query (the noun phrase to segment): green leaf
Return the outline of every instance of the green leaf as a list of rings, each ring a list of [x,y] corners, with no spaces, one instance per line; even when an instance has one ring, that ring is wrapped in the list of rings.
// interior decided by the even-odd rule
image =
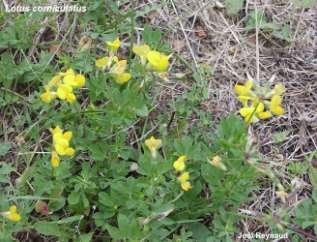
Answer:
[[[77,216],[73,216],[67,217],[63,219],[56,221],[57,224],[64,224],[76,222],[81,220],[81,218],[82,220],[84,216],[82,215],[75,215]]]
[[[312,167],[311,168],[309,172],[309,177],[312,184],[315,189],[317,188],[317,169]]]
[[[11,143],[0,143],[0,157],[6,155],[10,149],[11,147]]]
[[[244,4],[244,0],[226,0],[225,2],[227,11],[230,15],[234,15],[236,14],[243,8]]]
[[[9,183],[10,179],[9,176],[12,171],[14,171],[13,167],[9,164],[5,163],[1,162],[3,163],[0,163],[0,183]]]
[[[212,235],[211,232],[204,224],[200,223],[192,223],[194,224],[189,224],[188,228],[192,231],[193,235],[194,238],[196,242],[205,242],[208,237]]]
[[[157,49],[159,46],[162,36],[162,32],[159,30],[155,30],[150,27],[147,24],[144,28],[143,37],[144,42],[154,49]]]
[[[89,233],[85,234],[81,234],[79,237],[79,242],[90,242],[92,238],[93,234],[94,233]]]
[[[263,30],[266,31],[270,31],[278,28],[278,26],[276,24],[269,22],[263,10],[254,10],[249,13],[248,20],[246,24],[246,30],[251,30],[256,29],[257,25],[258,27],[258,28]]]
[[[282,40],[286,40],[284,41],[291,42],[292,40],[292,33],[289,25],[285,25],[281,28],[283,29],[275,29],[272,34],[277,38],[281,39]]]
[[[127,237],[129,233],[130,222],[131,222],[128,218],[128,217],[123,214],[119,214],[117,219],[118,221],[118,225],[119,229],[125,237]]]
[[[123,239],[124,238],[119,229],[108,224],[105,225],[105,226],[108,232],[112,238],[112,239],[117,240]]]
[[[136,110],[136,114],[140,116],[141,117],[147,117],[149,113],[149,111],[146,105],[143,105],[143,106],[137,109]]]
[[[70,195],[69,195],[67,200],[69,204],[73,205],[79,203],[80,198],[81,194],[80,192],[76,191],[72,191]]]
[[[38,232],[44,235],[49,236],[62,236],[63,234],[61,226],[55,223],[43,221],[39,222],[36,222],[33,226],[34,229]]]

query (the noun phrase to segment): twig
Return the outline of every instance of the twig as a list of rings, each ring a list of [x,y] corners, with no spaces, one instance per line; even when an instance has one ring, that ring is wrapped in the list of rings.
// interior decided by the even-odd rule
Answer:
[[[198,64],[196,59],[195,54],[192,48],[187,35],[185,31],[184,27],[181,21],[176,7],[173,0],[170,0],[171,3],[173,7],[175,14],[176,12],[177,17],[179,20],[179,24],[181,28],[185,38],[185,40],[187,44],[190,51],[192,57],[194,61],[196,69],[198,68]]]
[[[259,53],[259,30],[258,21],[258,17],[257,10],[258,12],[256,1],[255,3],[255,7],[256,15],[255,13],[256,25],[256,80],[259,85],[260,83],[260,62],[259,58],[260,60]],[[262,15],[261,18],[262,20]]]

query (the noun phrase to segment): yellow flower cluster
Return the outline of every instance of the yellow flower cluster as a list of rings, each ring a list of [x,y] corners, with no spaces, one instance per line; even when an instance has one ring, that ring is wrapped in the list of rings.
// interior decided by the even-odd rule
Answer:
[[[69,69],[65,72],[61,72],[56,75],[49,81],[47,85],[44,86],[45,92],[41,94],[40,99],[45,102],[49,103],[56,98],[58,98],[61,100],[65,100],[70,103],[74,102],[76,99],[75,93],[74,95],[73,90],[75,88],[83,87],[85,84],[85,78],[84,76],[80,74],[76,74],[74,70],[73,69]]]
[[[145,66],[148,61],[150,69],[154,70],[155,72],[162,73],[167,71],[169,66],[169,58],[171,57],[157,51],[151,50],[151,49],[148,45],[144,44],[142,45],[134,45],[133,47],[133,51],[136,55],[140,57],[142,65],[143,63]]]
[[[192,187],[190,181],[189,182],[190,177],[189,172],[185,172],[186,166],[185,162],[187,161],[187,157],[185,155],[181,155],[183,156],[178,157],[178,159],[174,161],[173,166],[176,172],[180,172],[180,175],[178,176],[178,180],[180,183],[181,184],[181,188],[185,191],[187,191],[191,189]]]
[[[63,130],[58,126],[53,129],[50,129],[53,139],[53,150],[51,154],[51,164],[53,168],[57,168],[58,167],[60,163],[60,159],[59,155],[62,156],[73,156],[75,152],[76,151],[72,148],[71,148],[69,144],[72,137],[72,132],[70,131],[63,132]]]
[[[117,50],[121,47],[121,42],[118,38],[113,41],[110,41],[106,42],[106,46],[110,51],[109,56],[107,56],[97,59],[95,62],[96,67],[102,70],[108,70],[110,75],[112,76],[117,84],[122,85],[129,81],[131,79],[131,75],[130,73],[126,71],[127,67],[127,60],[119,60],[119,58],[115,55]]]
[[[10,206],[9,210],[4,212],[1,212],[0,215],[4,216],[6,218],[11,221],[15,222],[19,222],[21,219],[21,215],[18,213],[17,208],[15,205],[11,205],[13,206]]]
[[[252,80],[247,80],[244,85],[236,84],[234,88],[235,92],[238,96],[238,100],[242,103],[243,107],[239,110],[242,117],[244,117],[246,123],[250,124],[256,122],[261,119],[268,119],[274,115],[279,116],[284,114],[286,112],[282,106],[282,95],[285,91],[284,85],[280,83],[276,84],[272,91],[255,84]]]

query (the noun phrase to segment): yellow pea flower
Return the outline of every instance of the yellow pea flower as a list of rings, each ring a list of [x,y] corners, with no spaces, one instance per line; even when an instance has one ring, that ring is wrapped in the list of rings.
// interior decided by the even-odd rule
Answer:
[[[120,60],[122,61],[118,61],[110,70],[110,73],[114,78],[117,84],[121,85],[127,82],[131,79],[131,74],[127,72],[125,72],[127,67],[127,61],[125,60]]]
[[[237,95],[238,94],[240,96],[247,96],[247,98],[250,94],[250,92],[253,86],[253,81],[251,80],[247,80],[244,85],[238,84],[235,85],[234,89]]]
[[[169,66],[169,57],[159,52],[155,51],[149,51],[147,55],[147,60],[149,61],[151,68],[155,71],[159,72],[163,72],[167,71],[167,70]]]
[[[70,141],[72,139],[73,135],[71,131],[67,131],[63,133],[63,138],[67,140],[68,141]]]
[[[60,74],[58,74],[54,76],[48,83],[47,87],[50,88],[54,86],[56,86],[60,84],[62,77],[62,75]]]
[[[264,111],[265,107],[263,103],[261,102],[259,103],[253,103],[252,106],[246,106],[240,109],[240,113],[242,117],[244,117],[246,123],[248,123],[248,124],[257,122],[260,119],[264,119],[268,118],[272,116],[270,112]]]
[[[119,61],[114,65],[113,66],[110,70],[109,72],[112,74],[120,74],[124,73],[127,67],[127,60],[121,60]]]
[[[256,116],[260,119],[267,119],[271,117],[272,117],[272,116],[271,112],[267,111],[265,111],[265,105],[263,103],[259,103],[256,110]]]
[[[10,206],[9,211],[4,212],[0,213],[1,215],[5,217],[11,221],[15,222],[19,222],[21,220],[21,216],[17,211],[17,207],[15,205],[11,205],[13,206]]]
[[[258,120],[255,114],[256,113],[256,109],[253,105],[252,107],[244,107],[240,109],[240,113],[242,117],[244,117],[245,122],[249,124],[252,123],[257,122]]]
[[[79,74],[76,75],[76,74],[73,69],[68,69],[64,75],[63,82],[65,84],[72,87],[81,87],[85,85],[85,77],[83,75]]]
[[[162,146],[162,142],[161,139],[157,139],[153,136],[149,137],[151,138],[145,140],[145,144],[150,151],[153,158],[156,158],[157,152],[158,149]]]
[[[283,115],[285,112],[284,108],[281,106],[282,102],[282,100],[281,96],[277,95],[273,95],[271,99],[269,107],[271,112],[275,115],[280,116],[278,115]]]
[[[283,94],[284,92],[285,94],[285,86],[281,83],[277,83],[274,87],[272,92],[274,96],[275,95],[279,95],[279,96]]]
[[[53,77],[48,83],[48,84],[44,86],[45,90],[45,92],[40,95],[41,100],[44,102],[48,103],[50,102],[57,97],[62,100],[65,100],[71,103],[75,101],[76,97],[73,92],[73,88],[79,87],[83,87],[85,84],[86,80],[84,75],[80,74],[76,74],[74,70],[70,68],[65,72],[60,72]]]
[[[57,91],[57,96],[62,100],[66,100],[71,103],[75,101],[76,100],[76,96],[74,95],[72,85],[62,84],[58,86]]]
[[[70,146],[69,148],[69,141],[67,139],[59,137],[56,137],[54,143],[54,147],[58,155],[72,156],[74,153],[74,148],[73,150]]]
[[[270,118],[274,115],[283,115],[285,111],[282,105],[282,99],[281,95],[285,92],[285,86],[281,83],[277,83],[271,91],[259,85],[254,84],[252,80],[248,80],[244,85],[236,84],[234,88],[235,92],[238,96],[239,101],[244,105],[240,110],[240,114],[245,120],[248,124],[256,122],[260,119],[266,119]],[[256,86],[256,88],[253,87]]]
[[[146,60],[148,54],[151,50],[149,46],[145,44],[141,45],[134,45],[132,51],[133,49],[133,52],[141,58],[142,65],[143,64],[145,64]]]
[[[189,180],[190,178],[189,172],[184,172],[178,177],[178,181],[181,183],[183,183]]]
[[[70,68],[70,69],[67,70],[64,74],[63,82],[68,85],[72,86],[72,83],[73,85],[75,79],[75,75],[76,75],[74,70]]]
[[[49,129],[53,136],[58,134],[62,134],[63,132],[63,130],[58,126],[57,126],[53,129],[51,128]]]
[[[225,165],[222,161],[221,157],[217,155],[213,157],[211,161],[209,161],[210,164],[224,171],[227,171],[227,169]]]
[[[133,52],[137,55],[141,57],[142,57],[146,58],[148,53],[151,51],[150,47],[148,45],[144,44],[142,45],[134,45],[133,48]]]
[[[119,74],[115,76],[115,82],[120,85],[122,85],[129,81],[131,78],[131,74],[126,72],[125,73]]]
[[[97,59],[96,58],[95,65],[96,67],[100,69],[105,70],[105,69],[110,67],[112,63],[117,63],[119,61],[117,56],[113,56],[107,57],[108,56],[104,57],[101,58]]]
[[[189,191],[192,187],[190,182],[188,181],[184,181],[186,182],[181,183],[181,188],[185,191]]]
[[[108,66],[110,61],[109,62],[110,58],[108,57],[104,57],[102,58],[96,59],[95,64],[95,66],[101,69],[104,69]]]
[[[45,91],[45,92],[40,95],[40,99],[44,102],[46,103],[50,103],[52,100],[56,98],[56,94],[55,93],[48,90]]]
[[[58,167],[60,163],[60,159],[56,151],[52,151],[51,156],[51,164],[53,168],[57,168]]]
[[[75,77],[75,81],[74,82],[76,87],[82,87],[84,86],[86,81],[85,76],[81,74],[77,74]]]
[[[187,156],[184,155],[180,156],[175,162],[174,160],[173,166],[175,170],[179,172],[184,171],[185,167],[186,169],[185,161],[187,160]]]
[[[107,40],[106,45],[110,50],[114,51],[118,51],[116,50],[119,49],[121,45],[121,42],[119,38],[117,38],[113,41],[108,41]]]
[[[53,136],[53,143],[54,149],[58,155],[73,156],[75,152],[75,150],[69,146],[69,143],[72,137],[72,133],[73,132],[69,131],[63,133],[63,130],[58,126],[54,129],[50,129]],[[53,159],[53,155],[52,153],[52,157]],[[55,162],[56,164],[56,160],[55,158]]]

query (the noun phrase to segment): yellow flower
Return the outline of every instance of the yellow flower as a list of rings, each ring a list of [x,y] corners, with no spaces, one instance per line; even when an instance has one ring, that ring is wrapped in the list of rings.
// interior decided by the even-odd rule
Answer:
[[[110,50],[115,51],[120,48],[121,44],[121,42],[119,38],[117,38],[113,41],[107,41],[106,44],[107,46]]]
[[[159,72],[163,72],[167,71],[167,70],[169,66],[169,57],[159,52],[155,51],[149,51],[147,55],[147,60],[149,61],[151,68],[155,71]]]
[[[107,56],[102,58],[96,59],[95,63],[96,67],[101,69],[104,70],[105,70],[105,69],[110,67],[112,63],[117,63],[119,61],[117,56],[113,56],[107,57]]]
[[[144,44],[142,45],[134,45],[133,47],[133,51],[134,53],[142,58],[147,58],[148,53],[151,51],[150,47],[148,45]]]
[[[188,181],[181,183],[181,188],[185,191],[187,191],[191,189],[192,187],[190,182]]]
[[[74,70],[72,69],[68,69],[64,74],[63,82],[68,85],[73,86],[72,84],[73,84],[75,79],[75,75],[76,75]]]
[[[17,211],[17,207],[15,205],[11,205],[13,206],[10,206],[9,211],[3,212],[0,214],[2,215],[8,219],[14,222],[18,222],[21,220],[21,216]]]
[[[56,96],[56,94],[55,93],[48,90],[45,91],[45,92],[40,95],[41,100],[46,103],[50,103]]]
[[[131,74],[126,72],[125,73],[119,74],[118,73],[115,77],[115,82],[120,85],[122,85],[129,81],[131,78]]]
[[[209,161],[210,164],[224,171],[228,170],[227,169],[225,165],[222,161],[221,157],[217,155],[213,157],[211,161]]]
[[[53,129],[51,128],[49,129],[53,136],[59,134],[63,133],[63,130],[58,126],[57,126]]]
[[[56,151],[52,151],[51,156],[51,164],[53,168],[54,168],[58,167],[60,163],[60,159]]]
[[[84,86],[86,81],[85,76],[81,74],[77,74],[75,77],[75,83],[76,85],[74,86],[78,87],[82,87]]]
[[[109,59],[111,58],[107,57],[103,57],[103,58],[96,59],[95,63],[96,67],[100,68],[101,69],[105,69],[109,64]]]
[[[131,74],[125,71],[127,67],[127,61],[125,60],[120,60],[122,61],[118,61],[110,70],[110,73],[114,78],[117,84],[121,85],[127,82],[131,79]]]
[[[250,92],[253,86],[253,81],[251,80],[247,80],[244,85],[238,84],[235,85],[234,89],[237,95],[238,94],[240,96],[249,96],[250,94]]]
[[[124,73],[127,67],[127,60],[122,60],[120,61],[119,61],[114,65],[113,66],[110,70],[110,73],[113,74],[120,74]]]
[[[274,115],[283,115],[285,111],[282,105],[282,99],[281,95],[285,92],[285,88],[283,84],[279,83],[274,86],[273,90],[269,91],[265,88],[258,85],[252,90],[254,84],[252,80],[248,80],[244,85],[236,84],[234,88],[235,91],[238,96],[239,101],[244,105],[240,110],[240,113],[248,124],[256,122],[260,119],[266,119],[270,118]]]
[[[245,122],[249,124],[252,123],[257,122],[258,120],[256,116],[256,107],[252,106],[250,107],[246,106],[248,107],[244,107],[240,109],[240,113],[242,117],[244,117]]]
[[[50,88],[54,86],[58,86],[56,85],[60,84],[62,77],[62,75],[60,74],[55,75],[50,81],[49,81],[47,86],[49,87],[47,88]]]
[[[44,86],[45,90],[45,92],[40,96],[41,100],[47,103],[51,102],[51,101],[57,97],[62,100],[65,100],[71,103],[75,101],[76,97],[73,92],[73,87],[83,87],[85,84],[86,80],[84,75],[80,74],[76,74],[74,70],[70,68],[65,72],[60,72],[53,77],[48,83],[48,84]]]
[[[184,170],[186,166],[185,163],[186,159],[187,161],[187,156],[184,155],[180,156],[175,162],[174,160],[173,166],[176,171],[180,172]]]
[[[277,95],[273,95],[271,99],[269,107],[271,112],[275,115],[280,116],[278,115],[283,115],[285,111],[284,112],[284,108],[280,105],[282,104],[282,100],[281,96]]]
[[[189,180],[190,178],[189,172],[184,172],[178,177],[178,181],[181,183],[183,183]]]
[[[153,136],[149,137],[151,138],[145,140],[145,144],[150,151],[153,158],[155,158],[157,153],[157,150],[162,146],[162,142],[161,139],[157,139]]]
[[[72,137],[72,132],[70,131],[65,132],[57,126],[55,129],[51,129],[51,132],[53,136],[53,143],[54,149],[58,155],[73,156],[75,152],[75,150],[69,146],[69,143]],[[54,158],[53,155],[52,153],[52,159],[55,158],[54,163],[56,164],[56,155]],[[53,162],[52,160],[51,160],[52,164]]]
[[[79,74],[76,75],[76,74],[73,69],[68,69],[65,74],[63,79],[63,83],[69,86],[74,87],[83,87],[85,84],[85,77],[83,75]]]
[[[62,84],[58,86],[57,91],[57,96],[62,100],[66,100],[71,103],[75,101],[76,100],[76,96],[74,95],[72,86],[66,84]]]
[[[275,95],[279,95],[279,96],[283,94],[285,91],[285,86],[281,83],[277,83],[274,87],[273,92],[272,90],[274,96]]]
[[[260,119],[266,119],[271,117],[272,115],[270,112],[266,111],[265,112],[265,107],[263,103],[262,102],[256,103],[255,102],[251,105],[253,106],[246,106],[240,109],[240,113],[242,117],[244,117],[246,123],[248,123],[248,124],[257,122]]]

